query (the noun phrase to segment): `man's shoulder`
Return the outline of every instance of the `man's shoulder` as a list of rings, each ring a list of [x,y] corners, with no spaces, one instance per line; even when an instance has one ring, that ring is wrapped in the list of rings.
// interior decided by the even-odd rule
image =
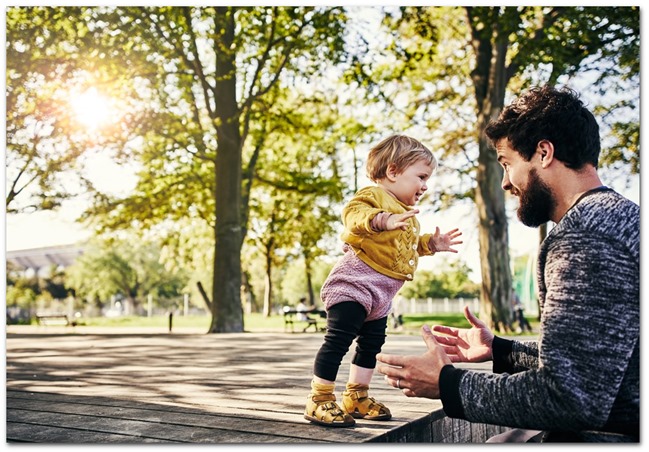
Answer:
[[[625,229],[639,227],[640,215],[640,210],[637,204],[611,189],[598,192],[588,196],[566,214],[568,219],[577,220],[584,227],[607,231],[611,225],[616,225]]]
[[[586,197],[583,204],[584,206],[592,209],[611,210],[619,211],[620,210],[627,211],[631,213],[635,211],[639,211],[639,205],[612,189],[604,189],[593,193],[590,197]]]
[[[548,244],[563,237],[570,236],[570,240],[574,241],[576,237],[592,237],[600,241],[605,240],[608,244],[617,243],[635,253],[639,245],[640,221],[640,210],[637,204],[614,191],[609,189],[596,192],[586,197],[566,213],[565,217],[548,233]]]
[[[557,225],[567,224],[578,219],[579,222],[593,218],[597,218],[600,220],[606,220],[622,216],[629,217],[636,215],[639,217],[639,206],[632,201],[613,190],[604,187],[604,188],[597,189],[582,195],[580,199],[568,210]]]

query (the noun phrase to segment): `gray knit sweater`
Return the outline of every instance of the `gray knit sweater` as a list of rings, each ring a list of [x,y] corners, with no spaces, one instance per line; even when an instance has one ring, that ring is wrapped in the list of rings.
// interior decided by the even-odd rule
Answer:
[[[640,327],[640,207],[610,189],[596,189],[582,196],[551,231],[541,245],[537,271],[541,317],[539,343],[512,341],[496,337],[493,346],[493,373],[465,370],[447,364],[440,374],[440,388],[444,411],[449,416],[476,422],[547,431],[543,441],[639,441]]]

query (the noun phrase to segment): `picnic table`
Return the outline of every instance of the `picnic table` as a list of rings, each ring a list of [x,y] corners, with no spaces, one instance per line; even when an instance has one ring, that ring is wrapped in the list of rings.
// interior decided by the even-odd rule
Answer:
[[[326,324],[326,311],[314,308],[307,310],[299,310],[288,307],[283,308],[284,327],[284,331],[295,332],[294,327],[295,323],[300,323],[304,324],[302,331],[304,333],[313,326],[314,332],[323,332],[327,329],[322,326],[318,327],[318,318],[323,319]],[[301,318],[300,314],[305,315],[307,319]]]
[[[76,326],[76,322],[70,320],[67,314],[57,313],[44,313],[42,314],[36,314],[36,317],[39,324],[44,326],[55,325]]]

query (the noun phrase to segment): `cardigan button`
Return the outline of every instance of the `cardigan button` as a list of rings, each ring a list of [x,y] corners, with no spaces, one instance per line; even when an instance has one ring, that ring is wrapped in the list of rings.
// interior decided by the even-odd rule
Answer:
[[[408,274],[406,275],[408,279],[412,279],[412,274]]]
[[[411,259],[409,262],[410,265],[413,266],[415,265],[415,261]]]

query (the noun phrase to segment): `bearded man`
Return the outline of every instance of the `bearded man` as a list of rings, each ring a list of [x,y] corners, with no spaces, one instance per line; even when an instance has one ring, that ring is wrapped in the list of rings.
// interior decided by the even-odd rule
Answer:
[[[443,326],[423,327],[421,332],[429,351],[420,356],[379,355],[377,370],[385,375],[388,382],[410,397],[440,398],[445,412],[449,417],[513,428],[489,442],[639,442],[640,326],[640,207],[603,184],[597,172],[600,149],[599,127],[593,115],[571,89],[547,86],[532,89],[507,106],[485,129],[504,171],[501,187],[519,198],[518,218],[526,225],[535,227],[550,221],[556,223],[540,246],[537,274],[541,319],[539,341],[517,341],[497,337],[467,307],[464,314],[473,327],[461,329]],[[454,367],[454,362],[482,362],[493,360],[493,374]]]

